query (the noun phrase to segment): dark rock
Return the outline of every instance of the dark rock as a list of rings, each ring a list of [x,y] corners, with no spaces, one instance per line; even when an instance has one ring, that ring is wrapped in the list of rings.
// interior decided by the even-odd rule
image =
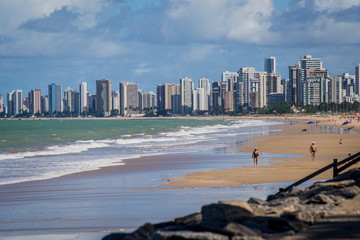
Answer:
[[[227,235],[232,237],[235,236],[248,236],[246,237],[253,236],[260,237],[260,231],[259,233],[254,231],[251,229],[241,224],[235,223],[228,223],[223,230],[223,232]]]
[[[282,205],[283,206],[287,206],[291,205],[298,204],[300,200],[298,197],[286,197],[288,198],[277,199],[273,199],[275,200],[268,201],[267,205],[270,206],[278,206]]]
[[[334,179],[328,181],[335,181],[350,180],[354,180],[358,185],[360,181],[360,168],[353,168],[355,169],[351,169],[344,173],[335,177]]]
[[[227,236],[215,233],[209,232],[204,232],[184,231],[157,231],[154,235],[153,240],[230,240]]]
[[[114,233],[110,234],[106,236],[103,238],[101,239],[104,240],[120,240],[124,239],[124,237],[129,235],[131,234],[123,233]]]
[[[347,180],[337,181],[332,181],[334,180],[323,182],[317,182],[313,184],[313,187],[319,187],[328,186],[332,186],[334,188],[341,188],[354,185],[355,181],[352,179],[345,179]]]
[[[346,199],[350,199],[360,194],[360,188],[356,186],[349,186],[351,187],[347,187],[339,189],[333,189],[327,192],[327,195],[331,195],[341,197]]]
[[[334,200],[328,196],[321,193],[317,195],[316,195],[313,197],[309,199],[304,202],[306,204],[334,204]]]
[[[266,234],[266,233],[262,235],[264,239],[271,240],[277,240],[282,239],[288,236],[292,236],[296,233],[293,231],[288,231],[279,233],[271,234]]]
[[[253,230],[255,229],[260,231],[263,233],[275,233],[279,232],[292,231],[296,230],[296,229],[289,220],[285,218],[275,217],[252,217],[254,218],[249,218],[243,221],[242,224],[252,229]]]
[[[232,240],[263,240],[265,239],[260,236],[235,236],[230,239]]]
[[[202,220],[202,216],[201,213],[197,212],[198,213],[195,213],[188,215],[184,217],[176,218],[175,217],[174,222],[178,224],[189,225],[193,225],[200,224]]]
[[[244,208],[237,206],[225,204],[209,204],[211,205],[207,205],[203,206],[201,211],[202,217],[202,222],[201,224],[206,227],[222,227],[231,222],[235,222],[239,219],[244,218],[251,217],[255,216],[250,211]]]
[[[246,202],[250,204],[254,204],[261,205],[266,204],[266,200],[265,202],[264,200],[257,198],[252,197]]]
[[[132,233],[128,235],[123,237],[122,240],[136,240],[140,239],[145,240],[151,240],[153,235],[155,231],[155,226],[149,223],[146,223],[146,224],[142,226]]]
[[[298,222],[300,222],[308,224],[312,224],[318,219],[324,216],[325,215],[324,212],[312,211],[300,211],[296,212],[290,213],[285,213],[280,217],[286,218],[293,221],[294,220]],[[296,227],[295,225],[295,229],[300,230],[299,228],[299,224],[298,223]],[[294,226],[294,223],[291,224]]]

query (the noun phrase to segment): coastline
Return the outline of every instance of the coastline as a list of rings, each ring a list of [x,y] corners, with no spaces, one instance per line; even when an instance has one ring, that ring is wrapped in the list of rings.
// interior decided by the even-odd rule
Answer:
[[[288,121],[289,125],[276,126],[275,128],[279,130],[276,134],[269,136],[253,137],[251,142],[241,147],[241,152],[249,152],[249,161],[252,161],[251,156],[251,152],[255,146],[259,148],[260,152],[260,158],[268,153],[273,154],[292,154],[296,156],[287,159],[279,158],[272,161],[272,165],[268,166],[245,167],[232,169],[201,172],[194,172],[187,175],[171,179],[166,186],[173,187],[218,187],[235,186],[247,184],[275,183],[284,182],[294,182],[331,163],[334,158],[341,160],[346,158],[350,154],[354,154],[360,151],[360,133],[355,131],[360,130],[360,122],[353,120],[351,124],[353,127],[350,132],[346,130],[347,126],[341,124],[348,119],[331,116],[316,116],[294,117],[266,117],[256,117],[255,119],[265,118],[271,120],[277,120]],[[314,140],[318,146],[315,161],[311,161],[309,150],[310,145]],[[328,171],[317,176],[312,180],[327,179],[332,178],[332,172]],[[308,121],[320,122],[317,124],[307,124]],[[342,144],[339,144],[339,139],[343,139]],[[301,131],[306,128],[308,131]]]

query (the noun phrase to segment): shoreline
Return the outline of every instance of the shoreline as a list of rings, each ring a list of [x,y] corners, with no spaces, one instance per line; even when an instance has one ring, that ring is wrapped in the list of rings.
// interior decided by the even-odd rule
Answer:
[[[278,154],[280,155],[291,154],[295,156],[285,160],[283,158],[271,160],[272,166],[260,166],[200,172],[193,172],[187,175],[171,179],[171,181],[165,186],[174,187],[222,187],[251,184],[290,182],[294,182],[331,163],[334,158],[341,160],[346,158],[349,154],[354,154],[360,151],[360,133],[355,131],[360,130],[360,124],[357,120],[352,122],[353,129],[347,131],[345,126],[340,125],[346,120],[335,117],[334,121],[328,117],[312,116],[311,118],[307,117],[261,117],[271,120],[285,120],[289,122],[289,125],[274,126],[281,131],[275,134],[267,136],[253,137],[249,143],[241,147],[241,152],[249,152],[249,161],[252,161],[250,154],[255,146],[259,148],[260,152],[260,161],[262,156],[268,154]],[[314,140],[318,147],[317,155],[314,162],[311,160],[309,150],[310,145]],[[332,172],[328,171],[317,176],[312,180],[328,179],[332,177]],[[307,124],[308,121],[320,122],[317,124]],[[328,131],[322,129],[332,127]],[[340,139],[342,139],[342,144],[338,144]],[[301,131],[306,128],[308,131]],[[332,131],[341,133],[331,133]]]

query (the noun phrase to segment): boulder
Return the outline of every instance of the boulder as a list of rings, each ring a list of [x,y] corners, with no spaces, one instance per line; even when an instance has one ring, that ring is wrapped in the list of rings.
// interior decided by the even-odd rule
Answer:
[[[261,205],[266,204],[266,200],[265,202],[264,200],[257,198],[252,197],[246,202],[250,204],[254,204]]]
[[[234,222],[238,221],[239,219],[244,218],[253,217],[254,215],[252,212],[245,208],[237,206],[226,204],[209,204],[211,205],[207,205],[203,206],[201,212],[202,216],[202,220],[201,224],[206,228],[210,227],[211,228],[224,227],[227,223]]]
[[[216,233],[208,232],[204,232],[184,231],[158,231],[153,235],[153,240],[230,240],[227,236]]]
[[[257,232],[241,224],[235,223],[229,223],[224,227],[223,232],[227,235],[231,237],[237,236],[256,237],[261,237],[260,232]]]
[[[318,194],[309,199],[304,202],[306,204],[334,204],[334,200],[328,196],[321,193],[319,194]]]
[[[229,205],[236,206],[247,209],[250,212],[254,211],[253,210],[250,205],[246,202],[240,201],[241,202],[231,201],[219,201],[220,204],[225,204]]]
[[[200,224],[202,220],[202,216],[201,213],[197,212],[183,217],[175,218],[174,221],[175,223],[185,225],[193,225]]]

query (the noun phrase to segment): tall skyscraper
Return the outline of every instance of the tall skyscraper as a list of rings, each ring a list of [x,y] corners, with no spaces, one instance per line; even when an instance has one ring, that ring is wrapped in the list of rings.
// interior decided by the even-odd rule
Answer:
[[[13,92],[7,93],[7,115],[9,116],[13,116],[14,114],[14,106],[13,99],[15,91],[11,91]]]
[[[238,82],[236,102],[241,106],[245,104],[245,105],[249,105],[250,101],[250,93],[252,90],[252,82],[254,82],[255,76],[256,71],[254,67],[245,67],[240,69],[238,72],[239,76]]]
[[[199,88],[205,89],[204,90],[204,92],[203,99],[200,101],[204,103],[204,106],[202,107],[202,111],[208,111],[211,104],[210,98],[211,90],[210,83],[209,79],[205,78],[201,78],[200,80],[199,78]]]
[[[297,64],[293,66],[289,66],[289,80],[288,97],[288,101],[293,103],[294,104],[299,102],[299,97],[301,74],[301,69],[300,62],[297,63]]]
[[[152,92],[143,92],[139,91],[139,107],[142,111],[145,110],[153,110],[154,108],[154,102],[153,97],[154,99],[154,93]]]
[[[15,90],[17,91],[13,91],[7,94],[7,98],[8,114],[10,116],[15,116],[19,114],[22,114],[23,106],[23,94],[22,90]]]
[[[221,99],[220,95],[221,87],[221,82],[219,81],[214,81],[216,82],[212,82],[212,105],[213,109],[218,109],[221,105]]]
[[[276,58],[272,56],[268,57],[270,58],[265,58],[264,65],[264,71],[268,73],[276,74]]]
[[[180,84],[170,83],[164,83],[166,84],[158,85],[157,90],[157,95],[156,93],[157,99],[157,106],[159,110],[165,111],[168,113],[176,114],[180,114],[181,112],[181,103]]]
[[[66,112],[76,114],[80,114],[80,93],[72,89],[68,88],[66,88],[64,92],[64,107],[63,111]]]
[[[87,82],[81,82],[79,87],[80,95],[80,114],[81,114],[88,111],[88,100],[87,93],[88,95],[87,88]]]
[[[220,88],[220,93],[222,110],[225,112],[234,111],[235,106],[234,102],[235,98],[234,100],[235,90],[234,92],[235,87],[234,84],[236,83],[237,77],[236,75],[232,75],[227,78],[223,78],[223,81],[221,81]]]
[[[193,98],[192,93],[193,95],[194,86],[193,81],[189,78],[185,77],[185,78],[180,79],[180,83],[181,99],[181,105],[182,113],[185,114],[190,114],[192,110],[192,104]]]
[[[312,56],[310,55],[305,55],[307,56],[303,56],[301,60],[301,68],[303,69],[307,69],[314,68],[316,70],[322,70],[322,62],[320,58],[312,58]]]
[[[239,74],[236,72],[232,72],[227,71],[223,72],[221,77],[221,81],[226,81],[230,79],[234,79],[234,80],[238,78]]]
[[[354,90],[355,94],[356,94],[360,95],[360,64],[358,64],[355,68],[355,92]]]
[[[3,96],[4,95],[0,94],[0,112],[1,114],[4,110],[4,103]]]
[[[49,111],[49,98],[48,96],[45,96],[41,97],[41,107],[42,113],[48,113]]]
[[[96,97],[97,97],[96,101],[97,107],[96,106],[97,114],[105,116],[110,116],[111,114],[112,107],[111,96],[112,91],[111,88],[111,84],[110,80],[106,79],[101,79],[103,80],[96,80]]]
[[[193,111],[207,111],[208,109],[208,104],[207,100],[208,100],[206,97],[207,95],[204,88],[198,88],[193,91]]]
[[[139,105],[138,100],[138,85],[137,83],[125,82],[121,82],[120,85],[120,114],[124,116],[131,114],[138,113],[138,109]]]
[[[49,110],[50,114],[54,114],[56,112],[62,112],[62,89],[61,85],[53,83],[50,85],[48,85],[49,106]]]
[[[31,114],[40,114],[42,113],[41,96],[41,91],[40,89],[30,90],[29,97],[30,109],[29,109]]]
[[[112,110],[115,111],[116,114],[120,114],[120,91],[112,91]]]

